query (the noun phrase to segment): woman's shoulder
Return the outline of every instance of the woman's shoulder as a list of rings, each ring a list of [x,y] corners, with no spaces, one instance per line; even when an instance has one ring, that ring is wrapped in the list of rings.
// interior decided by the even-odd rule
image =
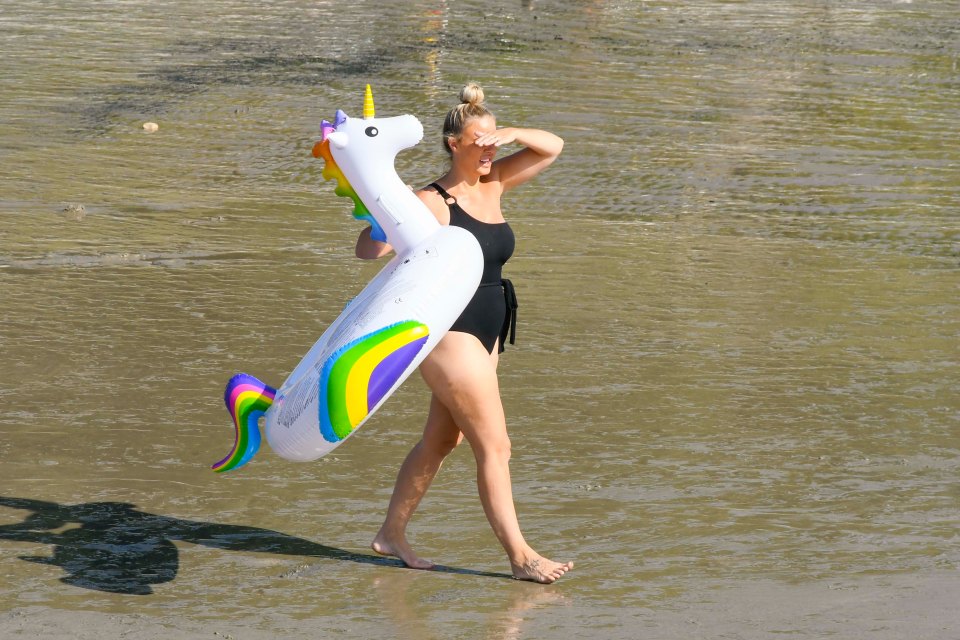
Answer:
[[[449,224],[449,211],[444,198],[437,190],[432,182],[431,184],[424,187],[416,191],[415,194],[428,208],[441,223],[445,224]]]
[[[436,183],[431,183],[415,191],[415,195],[428,205],[434,201],[443,201],[443,197],[437,189]]]

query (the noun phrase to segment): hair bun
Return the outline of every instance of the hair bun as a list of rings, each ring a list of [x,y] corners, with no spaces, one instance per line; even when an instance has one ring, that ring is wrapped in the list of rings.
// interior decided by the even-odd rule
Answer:
[[[467,83],[460,91],[459,96],[461,103],[478,106],[484,104],[484,93],[482,88],[476,83]]]

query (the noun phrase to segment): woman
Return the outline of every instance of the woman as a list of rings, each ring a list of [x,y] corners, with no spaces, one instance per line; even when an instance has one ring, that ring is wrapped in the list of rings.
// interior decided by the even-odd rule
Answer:
[[[434,564],[417,556],[405,538],[406,526],[446,457],[466,436],[477,461],[479,494],[486,516],[509,558],[515,578],[551,584],[573,567],[573,562],[559,563],[540,556],[524,540],[516,517],[509,471],[510,445],[500,396],[496,368],[511,321],[512,286],[501,278],[501,269],[514,250],[514,236],[501,211],[500,195],[536,176],[553,162],[562,151],[563,140],[543,130],[512,128],[497,129],[494,115],[485,107],[483,90],[472,83],[460,90],[461,103],[446,115],[442,140],[451,160],[449,172],[417,194],[442,224],[461,226],[475,234],[483,250],[485,264],[481,285],[464,312],[419,368],[433,395],[422,439],[412,449],[400,469],[385,521],[371,546],[377,553],[398,557],[411,568],[432,569]],[[359,236],[355,253],[362,259],[375,259],[390,253],[391,246],[371,239],[368,227]],[[516,142],[525,148],[500,160],[494,160],[499,147]]]

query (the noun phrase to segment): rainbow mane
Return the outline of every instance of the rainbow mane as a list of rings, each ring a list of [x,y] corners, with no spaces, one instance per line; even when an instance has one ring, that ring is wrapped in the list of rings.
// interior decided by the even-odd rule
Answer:
[[[381,242],[386,242],[386,235],[363,202],[337,164],[330,150],[330,143],[325,137],[347,118],[342,111],[338,111],[335,125],[323,120],[321,124],[322,139],[315,144],[312,150],[312,155],[325,161],[321,176],[326,180],[336,180],[334,193],[338,196],[351,198],[354,204],[352,214],[356,219],[364,221],[370,224],[372,228],[371,237]]]

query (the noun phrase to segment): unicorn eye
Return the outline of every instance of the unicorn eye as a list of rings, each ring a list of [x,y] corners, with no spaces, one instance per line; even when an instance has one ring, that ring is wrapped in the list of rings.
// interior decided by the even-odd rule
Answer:
[[[365,130],[365,134],[369,137],[376,137],[379,133],[377,128],[372,126],[371,127],[367,127]]]

